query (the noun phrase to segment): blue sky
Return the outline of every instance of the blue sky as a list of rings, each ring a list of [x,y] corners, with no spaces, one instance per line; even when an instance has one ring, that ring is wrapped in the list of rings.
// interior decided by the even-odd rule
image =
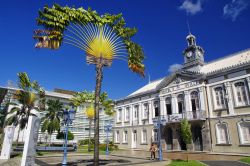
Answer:
[[[84,90],[93,90],[95,86],[95,73],[94,66],[86,64],[84,52],[72,46],[66,45],[55,51],[34,48],[35,41],[32,38],[32,31],[37,28],[35,20],[38,15],[38,10],[43,8],[47,3],[50,7],[54,3],[65,5],[85,8],[90,7],[101,14],[108,12],[112,14],[122,13],[129,27],[138,27],[138,33],[133,39],[143,47],[145,54],[146,75],[150,74],[152,80],[160,78],[169,74],[169,67],[174,64],[183,64],[183,58],[182,52],[186,46],[185,38],[188,34],[188,30],[186,22],[188,16],[191,32],[197,37],[197,44],[203,47],[205,51],[205,61],[209,61],[249,48],[250,40],[250,0],[146,0],[43,0],[7,0],[1,1],[0,20],[1,24],[0,29],[1,35],[0,54],[1,60],[0,71],[0,85],[3,86],[7,85],[8,80],[16,81],[18,72],[26,71],[32,79],[37,80],[45,89],[50,90],[57,88],[79,91]],[[148,83],[148,77],[142,78],[128,70],[126,62],[115,60],[110,68],[104,68],[103,91],[107,91],[111,98],[116,99],[124,97]]]

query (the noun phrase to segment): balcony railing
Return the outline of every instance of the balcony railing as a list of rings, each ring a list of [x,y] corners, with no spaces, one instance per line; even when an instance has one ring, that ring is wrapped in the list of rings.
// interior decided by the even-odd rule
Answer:
[[[205,111],[194,111],[196,112],[190,111],[186,111],[188,112],[185,112],[181,114],[175,114],[167,115],[166,117],[166,121],[169,122],[178,122],[185,118],[187,118],[187,120],[205,120]]]

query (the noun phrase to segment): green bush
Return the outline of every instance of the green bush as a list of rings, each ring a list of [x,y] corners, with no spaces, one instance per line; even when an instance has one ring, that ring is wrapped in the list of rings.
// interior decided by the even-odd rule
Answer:
[[[56,137],[56,139],[64,139],[64,132],[59,132]],[[72,134],[69,130],[68,132],[68,140],[73,140],[74,138],[73,132]]]
[[[79,140],[78,144],[81,145],[88,145],[89,141],[89,139],[85,139],[83,140]],[[94,138],[90,139],[90,144],[93,145],[94,143],[94,139],[92,139]]]

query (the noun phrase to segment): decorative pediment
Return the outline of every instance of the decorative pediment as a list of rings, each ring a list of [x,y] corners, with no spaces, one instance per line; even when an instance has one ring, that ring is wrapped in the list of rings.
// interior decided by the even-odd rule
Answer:
[[[180,84],[184,82],[189,82],[193,80],[202,79],[204,78],[202,74],[197,72],[188,71],[184,70],[179,70],[181,71],[178,71],[165,78],[157,87],[157,89],[161,89],[169,86],[176,85]]]

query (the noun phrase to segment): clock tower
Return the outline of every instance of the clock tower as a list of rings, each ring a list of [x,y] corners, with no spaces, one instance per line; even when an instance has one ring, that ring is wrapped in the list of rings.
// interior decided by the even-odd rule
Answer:
[[[187,48],[183,51],[184,57],[184,63],[183,68],[186,69],[190,69],[190,68],[199,70],[200,67],[204,65],[204,52],[203,48],[197,45],[196,44],[196,40],[195,36],[190,33],[189,34],[186,38],[188,44]]]

